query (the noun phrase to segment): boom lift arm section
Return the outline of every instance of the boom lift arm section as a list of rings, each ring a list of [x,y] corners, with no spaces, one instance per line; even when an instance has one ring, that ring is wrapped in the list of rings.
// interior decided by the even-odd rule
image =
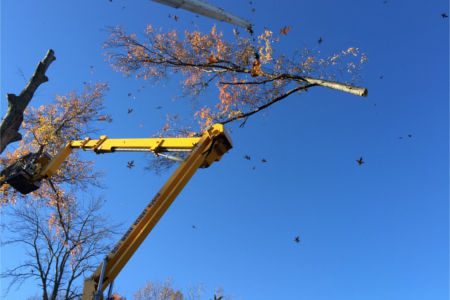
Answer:
[[[85,280],[82,300],[93,300],[97,289],[103,292],[107,287],[115,278],[160,219],[180,192],[197,170],[199,167],[207,167],[215,161],[218,161],[228,150],[232,148],[232,142],[222,125],[219,124],[214,126],[209,130],[198,140],[190,153],[181,163],[164,185],[148,204],[108,255],[105,260],[106,265],[102,277],[103,264],[99,266],[92,276]],[[165,147],[170,144],[165,142],[160,147]],[[98,282],[101,277],[104,282]]]
[[[91,150],[98,154],[115,152],[118,151],[141,152],[152,152],[156,155],[161,152],[169,152],[190,151],[200,140],[200,138],[149,138],[127,139],[110,139],[106,136],[101,136],[100,139],[91,140],[89,137],[82,141],[71,141],[65,145],[48,165],[44,168],[39,176],[42,177],[50,177],[58,170],[61,165],[74,149]]]
[[[86,279],[84,286],[82,300],[96,300],[102,298],[102,293],[115,278],[160,219],[183,188],[198,169],[209,167],[214,161],[218,161],[232,146],[231,140],[221,124],[216,124],[207,130],[201,138],[160,138],[138,139],[108,139],[105,135],[96,140],[86,139],[82,141],[71,141],[64,146],[55,157],[51,158],[48,154],[39,152],[26,155],[5,169],[0,174],[0,184],[8,183],[21,193],[26,194],[39,188],[41,179],[49,178],[57,171],[73,149],[92,150],[98,154],[119,151],[145,151],[152,152],[157,156],[163,152],[180,151],[190,151],[186,157],[159,191],[146,206],[138,217],[107,256],[103,264],[99,266],[92,276]]]
[[[156,156],[165,152],[171,152],[190,151],[200,140],[200,138],[151,138],[129,139],[109,139],[105,136],[101,136],[99,140],[92,140],[88,138],[78,141],[70,141],[52,158],[47,153],[40,151],[36,153],[30,153],[20,158],[15,162],[0,172],[0,185],[7,183],[18,191],[23,194],[27,194],[39,188],[41,180],[45,178],[49,178],[59,169],[61,165],[74,149],[91,150],[98,154],[103,153],[109,153],[117,151],[126,151],[153,152]]]

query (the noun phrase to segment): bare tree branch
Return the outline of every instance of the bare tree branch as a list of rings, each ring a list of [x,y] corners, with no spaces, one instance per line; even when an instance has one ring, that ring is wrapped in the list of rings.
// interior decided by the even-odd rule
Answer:
[[[23,113],[33,96],[38,87],[43,83],[47,82],[48,78],[45,74],[51,63],[55,60],[54,51],[50,49],[43,60],[38,65],[34,73],[24,89],[18,96],[14,94],[7,94],[8,108],[5,116],[0,125],[0,153],[2,153],[8,144],[22,140],[22,135],[18,132],[23,120]]]
[[[228,119],[220,123],[225,124],[226,124],[239,119],[246,118],[266,108],[275,103],[280,101],[285,98],[294,93],[301,90],[306,90],[310,87],[312,87],[316,85],[317,84],[308,84],[310,85],[299,86],[295,88],[294,88],[287,92],[275,98],[271,101],[263,105],[258,107],[250,112],[244,113]]]
[[[366,88],[362,88],[336,82],[333,82],[325,80],[306,77],[301,77],[301,79],[310,84],[312,84],[330,88],[333,89],[338,90],[349,93],[355,95],[365,97],[368,95],[368,91]]]

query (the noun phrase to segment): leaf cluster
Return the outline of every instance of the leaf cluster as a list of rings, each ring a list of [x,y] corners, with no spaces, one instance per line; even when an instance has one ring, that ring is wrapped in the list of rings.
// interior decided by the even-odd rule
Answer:
[[[93,85],[86,84],[83,92],[79,94],[75,92],[60,96],[56,96],[54,103],[37,107],[30,107],[25,111],[24,120],[22,124],[25,132],[19,146],[13,151],[8,151],[4,157],[0,158],[0,164],[4,167],[8,166],[20,157],[31,152],[45,151],[53,157],[68,141],[79,139],[83,136],[93,132],[92,123],[102,116],[103,102],[103,95],[108,88],[106,83],[97,83]],[[81,159],[75,151],[66,160],[52,178],[57,194],[45,179],[40,189],[26,196],[16,193],[9,185],[5,184],[0,188],[1,204],[14,203],[19,199],[28,202],[40,201],[52,205],[63,198],[65,202],[75,201],[75,194],[77,190],[84,189],[90,186],[99,186],[101,174],[92,169],[93,162]]]

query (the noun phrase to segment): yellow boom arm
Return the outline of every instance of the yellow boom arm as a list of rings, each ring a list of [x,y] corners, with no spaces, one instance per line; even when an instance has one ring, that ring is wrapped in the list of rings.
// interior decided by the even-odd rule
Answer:
[[[80,148],[86,150],[92,150],[98,153],[118,151],[148,151],[155,152],[192,150],[159,191],[146,206],[134,222],[107,256],[103,264],[99,266],[92,276],[86,279],[84,285],[82,300],[100,299],[100,295],[115,278],[154,227],[189,180],[199,167],[207,167],[215,161],[219,160],[232,146],[231,140],[221,124],[213,125],[201,138],[138,139],[109,139],[102,137],[98,140],[75,141],[68,143],[42,172],[43,177],[52,175],[70,153],[73,148]]]
[[[91,150],[98,154],[103,153],[108,153],[118,151],[154,152],[157,156],[159,152],[184,151],[189,151],[199,142],[201,138],[148,138],[126,139],[110,139],[105,136],[101,136],[100,139],[93,139],[87,138],[82,141],[71,141],[67,143],[44,169],[40,172],[39,177],[50,177],[58,170],[61,165],[74,149]],[[219,125],[215,125],[215,127],[220,127]]]

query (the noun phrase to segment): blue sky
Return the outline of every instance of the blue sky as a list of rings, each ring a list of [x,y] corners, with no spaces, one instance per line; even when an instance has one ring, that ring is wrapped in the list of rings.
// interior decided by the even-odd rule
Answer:
[[[319,50],[325,55],[355,46],[368,54],[369,60],[363,71],[361,85],[369,89],[369,97],[363,98],[324,88],[313,88],[307,93],[292,96],[270,108],[266,113],[251,118],[243,129],[234,128],[231,135],[235,147],[211,168],[199,170],[117,278],[114,288],[129,299],[147,281],[173,277],[175,287],[182,289],[203,282],[205,299],[211,299],[215,288],[223,287],[226,295],[241,299],[448,299],[449,239],[449,159],[449,20],[440,16],[449,13],[447,1],[351,0],[289,1],[217,1],[209,1],[252,22],[257,34],[267,27],[276,33],[285,26],[293,26],[278,51],[288,52],[305,46]],[[55,95],[80,90],[84,81],[109,81],[110,88],[104,101],[114,122],[103,125],[101,132],[111,137],[148,137],[162,127],[167,113],[182,112],[188,117],[190,104],[183,100],[169,101],[178,94],[178,76],[156,86],[115,73],[104,61],[102,43],[107,37],[106,27],[122,24],[131,32],[142,33],[147,24],[170,29],[194,29],[193,21],[201,30],[209,30],[213,23],[231,39],[233,26],[148,1],[33,1],[17,0],[1,2],[1,115],[6,111],[5,93],[19,93],[48,49],[54,48],[56,59],[47,72],[50,80],[39,88],[31,104],[39,105],[51,102]],[[106,170],[104,197],[108,204],[105,211],[115,222],[132,223],[171,173],[156,175],[143,169],[149,158],[131,153],[94,156],[97,168]],[[32,282],[4,296],[6,284],[4,280],[1,295],[7,299],[22,299],[39,293]],[[1,256],[2,270],[21,258],[17,250],[4,247]],[[132,158],[137,166],[130,170],[125,165]],[[366,163],[359,167],[355,161],[361,155]],[[168,14],[179,16],[178,22],[168,18]],[[214,92],[204,97],[217,97]],[[293,242],[300,235],[301,243]],[[127,115],[128,107],[135,110]]]

